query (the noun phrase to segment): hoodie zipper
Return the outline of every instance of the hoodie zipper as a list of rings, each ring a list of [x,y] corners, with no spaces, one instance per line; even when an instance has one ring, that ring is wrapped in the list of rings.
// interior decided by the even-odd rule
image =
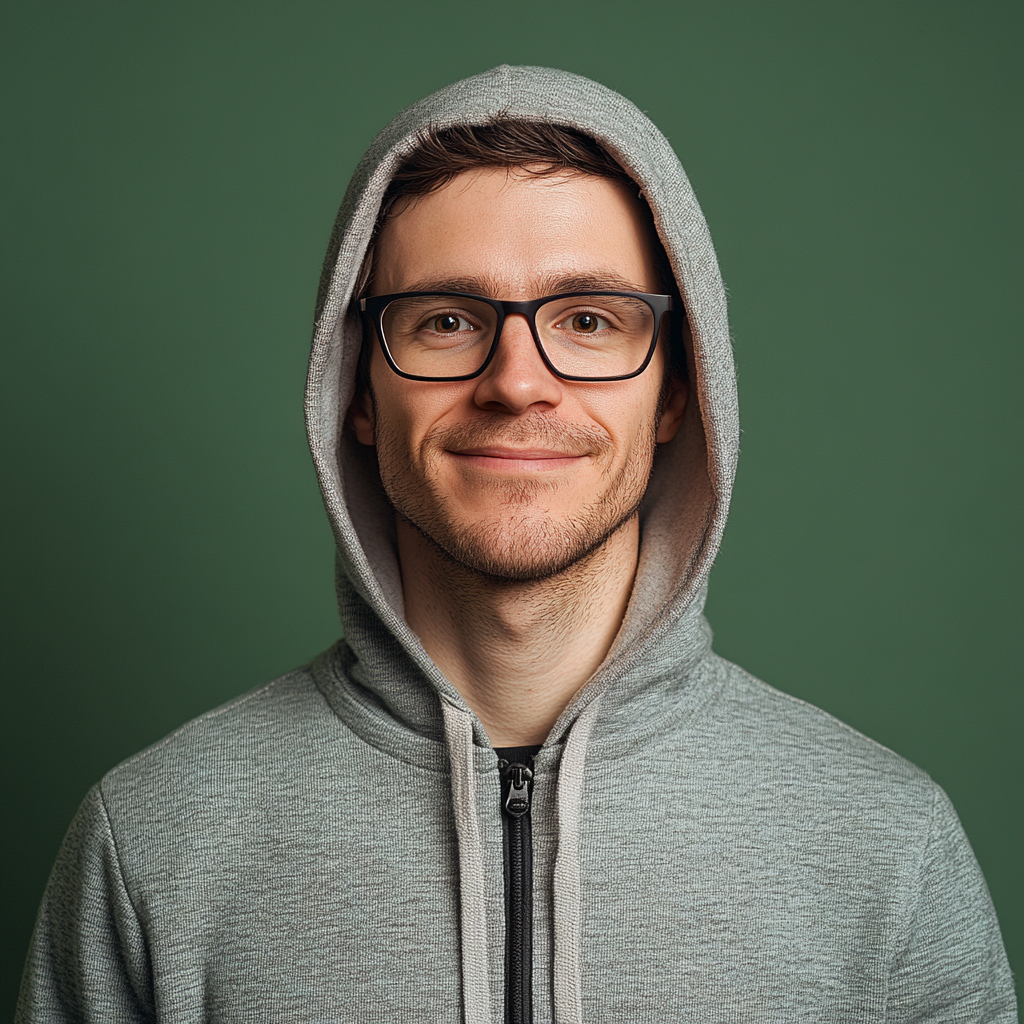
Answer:
[[[531,757],[528,762],[500,760],[505,871],[506,950],[505,955],[505,1024],[532,1024],[532,976],[533,874],[531,804],[533,772]]]

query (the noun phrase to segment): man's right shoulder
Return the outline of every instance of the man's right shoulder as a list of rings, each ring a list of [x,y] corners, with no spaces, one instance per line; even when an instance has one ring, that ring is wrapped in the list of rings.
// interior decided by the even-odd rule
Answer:
[[[148,798],[201,800],[207,796],[221,795],[237,786],[245,787],[261,777],[287,775],[323,757],[325,745],[335,749],[347,731],[318,688],[315,662],[285,674],[195,718],[108,771],[97,786],[107,806],[144,803]]]

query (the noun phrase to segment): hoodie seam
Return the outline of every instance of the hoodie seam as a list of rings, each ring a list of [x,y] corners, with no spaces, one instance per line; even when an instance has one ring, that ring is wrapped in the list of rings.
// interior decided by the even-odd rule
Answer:
[[[713,680],[694,679],[686,685],[692,688],[689,701],[684,700],[674,711],[662,711],[657,717],[656,724],[631,732],[624,736],[616,735],[607,739],[598,735],[590,739],[590,745],[599,748],[602,756],[618,761],[630,759],[636,746],[643,746],[659,739],[669,739],[674,731],[686,725],[692,725],[716,703],[728,681],[727,673],[723,672]],[[709,655],[695,666],[695,670],[706,664],[711,664],[715,656]]]
[[[901,910],[898,936],[894,936],[891,950],[885,961],[885,988],[883,1000],[884,1012],[887,1012],[890,997],[893,971],[900,957],[908,951],[912,937],[913,925],[919,907],[924,886],[925,871],[931,849],[936,837],[939,802],[939,789],[933,782],[927,835],[918,858],[914,873],[913,898],[902,898],[901,903]]]
[[[826,719],[832,724],[841,728],[845,733],[869,744],[877,750],[891,757],[901,757],[890,748],[832,715],[827,711],[800,698],[779,689],[754,676],[740,666],[722,657],[723,662],[742,674],[745,679],[774,698],[800,707],[815,715]],[[922,769],[901,758],[905,764],[910,765],[923,781],[933,787],[937,785],[929,774]]]
[[[436,767],[424,764],[419,760],[403,755],[362,731],[342,713],[328,695],[318,673],[311,670],[309,674],[319,697],[332,715],[354,738],[394,761],[443,776],[451,775],[451,765],[447,747],[444,742],[423,737],[409,730],[395,746],[410,746],[409,737],[415,737],[414,744],[425,743],[437,746],[440,757],[448,762],[446,767]],[[352,684],[346,672],[341,672],[336,664],[336,658],[327,653],[321,663],[334,682],[333,690],[339,703],[344,704],[346,709],[356,714],[373,714],[357,701],[350,692],[346,683]],[[395,720],[382,715],[380,721],[385,729],[396,728],[389,724]]]
[[[150,975],[151,992],[149,1000],[156,1012],[157,989],[152,974],[152,959],[142,922],[142,917],[124,871],[123,861],[118,840],[115,833],[103,789],[103,780],[96,787],[97,798],[105,832],[109,838],[118,880],[128,902],[145,945],[146,959],[150,967]],[[141,1006],[145,1006],[147,1002],[137,990],[133,980],[131,986],[132,991]]]
[[[448,769],[429,766],[412,758],[403,756],[362,732],[341,714],[324,692],[314,675],[314,682],[318,695],[332,715],[357,741],[370,747],[391,760],[438,775],[445,776],[450,775],[450,760]],[[441,750],[441,757],[448,759],[447,747],[439,741],[433,741],[420,737],[426,743],[436,743]],[[344,687],[339,687],[339,698],[351,707],[354,702],[344,692]]]
[[[104,776],[104,780],[144,760],[162,749],[183,734],[226,713],[242,706],[281,683],[301,673],[304,669],[300,668],[246,693],[217,708],[186,722],[143,750],[119,763]]]
[[[101,782],[97,789],[98,801],[104,824],[104,828],[110,839],[119,881],[125,892],[137,921],[141,921],[141,916],[128,885],[123,869],[122,858],[118,841],[113,829],[112,822]]]

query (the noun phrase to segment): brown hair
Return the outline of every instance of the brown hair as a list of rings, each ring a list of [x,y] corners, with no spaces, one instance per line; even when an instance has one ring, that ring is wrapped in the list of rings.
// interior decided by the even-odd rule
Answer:
[[[549,176],[571,171],[633,184],[625,170],[595,140],[575,130],[537,121],[515,120],[505,118],[482,125],[461,125],[422,136],[416,149],[395,174],[384,197],[378,218],[378,228],[384,224],[400,199],[422,196],[439,189],[465,171],[486,167],[523,168],[530,175]]]
[[[685,314],[671,266],[656,231],[649,206],[633,179],[610,153],[593,138],[577,130],[541,121],[500,117],[481,125],[463,125],[421,133],[415,149],[397,170],[384,195],[356,287],[356,296],[368,294],[373,276],[376,241],[389,218],[402,210],[408,202],[442,188],[462,173],[483,168],[501,167],[543,177],[571,172],[619,181],[636,191],[653,243],[655,269],[664,292],[675,297],[671,337],[671,363],[674,374],[685,379],[686,371],[681,335]],[[368,383],[369,358],[372,351],[372,338],[365,337],[358,370],[357,387],[361,389]]]

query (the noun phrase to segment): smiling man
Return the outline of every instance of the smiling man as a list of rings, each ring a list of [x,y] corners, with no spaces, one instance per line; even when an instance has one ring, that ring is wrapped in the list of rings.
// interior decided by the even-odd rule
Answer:
[[[547,69],[503,67],[452,86],[403,113],[378,137],[354,176],[325,262],[307,390],[309,439],[338,548],[338,597],[345,638],[313,663],[197,720],[109,773],[89,795],[68,834],[41,910],[18,1014],[25,1021],[448,1021],[483,1022],[1013,1021],[1013,987],[984,881],[948,799],[924,773],[826,715],[767,686],[715,655],[702,611],[707,578],[725,521],[739,442],[724,292],[706,226],[677,158],[654,126],[624,98],[582,78]]]

